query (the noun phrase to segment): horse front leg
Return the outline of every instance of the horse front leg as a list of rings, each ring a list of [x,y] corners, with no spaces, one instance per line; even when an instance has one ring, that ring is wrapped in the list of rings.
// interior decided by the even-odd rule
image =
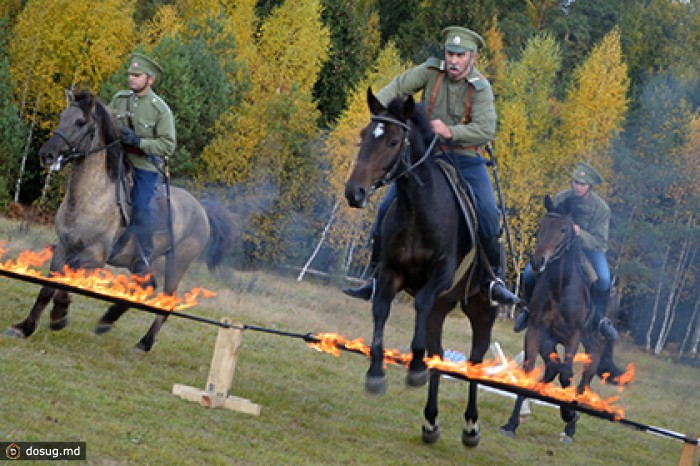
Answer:
[[[422,439],[424,443],[429,444],[435,443],[440,438],[440,428],[437,421],[438,411],[438,397],[441,374],[436,371],[429,373],[429,381],[428,394],[424,411],[424,423],[422,427]],[[442,359],[444,352],[442,345],[442,335],[445,319],[453,306],[452,302],[443,301],[442,303],[438,303],[429,316],[426,327],[427,337],[426,347],[428,357],[438,356]],[[408,373],[406,382],[408,385],[411,372]]]
[[[573,383],[573,363],[574,357],[578,349],[580,342],[580,331],[573,332],[569,340],[565,346],[565,359],[562,365],[563,369],[560,372],[559,377],[562,388],[566,388]],[[562,406],[560,410],[561,419],[566,423],[564,430],[560,435],[560,440],[567,445],[573,443],[576,429],[576,423],[580,416],[577,410],[566,408]]]
[[[481,303],[477,304],[482,312],[472,313],[468,314],[471,323],[473,336],[469,362],[473,364],[478,364],[482,363],[490,344],[493,326],[498,314],[498,307],[488,305],[488,300],[484,297]],[[462,442],[464,446],[471,448],[477,447],[480,442],[480,433],[478,423],[479,416],[477,403],[478,383],[470,380],[469,385],[469,395],[467,407],[464,414],[465,423],[462,432]]]
[[[395,292],[389,288],[388,280],[380,274],[379,279],[378,292],[372,304],[372,311],[374,326],[373,335],[370,350],[370,366],[366,374],[365,389],[368,393],[375,395],[383,395],[386,391],[388,386],[384,370],[384,352],[383,337],[385,325],[390,312],[390,308]]]
[[[535,364],[535,360],[538,354],[543,336],[543,331],[540,327],[532,325],[528,327],[525,337],[523,370],[527,373],[531,372],[534,368]],[[525,397],[518,396],[515,403],[514,408],[506,424],[501,426],[500,433],[510,438],[514,438],[518,427],[520,423],[520,413]]]
[[[32,335],[36,329],[41,317],[41,315],[53,296],[56,290],[54,288],[46,287],[42,287],[31,309],[26,318],[22,321],[12,325],[5,331],[5,335],[21,338],[26,338]]]

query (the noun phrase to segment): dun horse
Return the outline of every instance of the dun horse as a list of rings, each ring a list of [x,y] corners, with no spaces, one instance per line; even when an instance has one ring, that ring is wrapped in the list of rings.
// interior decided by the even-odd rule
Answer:
[[[436,372],[429,373],[423,357],[443,356],[442,333],[446,317],[458,302],[470,321],[473,335],[469,360],[474,363],[482,362],[489,345],[497,308],[489,303],[488,290],[479,287],[487,267],[480,263],[483,254],[477,254],[476,225],[473,213],[464,218],[460,204],[445,174],[434,156],[429,143],[434,137],[426,111],[422,106],[415,106],[413,97],[394,99],[385,109],[369,88],[367,97],[371,116],[370,123],[361,132],[362,139],[356,165],[345,186],[345,196],[352,207],[364,208],[374,191],[384,184],[396,182],[397,199],[385,217],[382,229],[382,255],[377,272],[377,291],[372,304],[374,331],[371,346],[371,362],[366,377],[366,391],[375,394],[385,393],[387,386],[383,364],[383,334],[393,298],[402,289],[414,296],[416,313],[415,328],[411,343],[412,357],[406,379],[408,386],[420,386],[430,379],[422,435],[423,442],[432,443],[438,440],[440,432],[437,420],[440,375]],[[471,381],[462,437],[463,444],[470,447],[478,445],[480,438],[477,405],[477,384]],[[464,267],[464,273],[456,272]]]
[[[588,325],[587,318],[590,301],[590,294],[582,259],[582,253],[567,202],[554,208],[550,197],[546,195],[545,204],[547,212],[540,222],[532,265],[538,276],[531,300],[529,323],[524,343],[524,371],[529,372],[533,369],[538,353],[545,362],[544,382],[551,382],[558,376],[562,388],[571,385],[573,377],[573,359],[578,350],[580,343],[584,342],[591,360],[584,370],[577,389],[580,394],[588,387],[598,367],[606,340]],[[577,411],[562,407],[559,414],[566,424],[561,440],[571,444],[575,431],[575,424],[579,417]],[[511,417],[501,429],[502,434],[513,438],[519,423],[519,414],[524,398],[518,395]],[[560,357],[556,348],[563,345],[564,359]]]
[[[91,92],[83,91],[75,96],[61,115],[56,131],[40,149],[39,153],[42,164],[59,170],[70,161],[72,165],[65,196],[56,214],[55,225],[57,240],[50,265],[51,272],[60,272],[66,264],[74,269],[95,269],[108,264],[118,267],[131,268],[137,257],[134,236],[120,252],[110,259],[113,246],[125,229],[117,200],[118,176],[121,150],[118,130],[107,108]],[[210,271],[217,267],[224,254],[232,245],[234,233],[233,219],[223,207],[216,203],[199,203],[188,191],[172,187],[171,200],[174,245],[170,243],[167,227],[167,201],[157,194],[150,205],[154,224],[154,258],[173,250],[172,266],[165,277],[164,292],[170,294],[175,293],[179,283],[189,266],[206,248],[205,257]],[[43,311],[53,297],[53,307],[50,313],[50,329],[61,330],[67,325],[70,300],[68,292],[47,287],[42,287],[34,304],[26,318],[7,329],[6,334],[23,338],[28,337],[35,331]],[[129,306],[114,303],[101,318],[95,330],[98,334],[108,331]],[[135,348],[149,352],[166,317],[159,315]]]

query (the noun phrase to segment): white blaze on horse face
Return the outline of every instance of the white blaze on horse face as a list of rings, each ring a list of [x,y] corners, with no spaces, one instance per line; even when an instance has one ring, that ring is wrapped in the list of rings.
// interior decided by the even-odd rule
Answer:
[[[380,122],[381,123],[378,123],[373,132],[373,134],[376,140],[377,139],[384,135],[384,124]]]

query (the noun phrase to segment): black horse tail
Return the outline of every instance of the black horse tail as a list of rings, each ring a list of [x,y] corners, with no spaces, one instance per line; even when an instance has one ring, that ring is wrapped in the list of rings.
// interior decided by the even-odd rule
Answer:
[[[236,241],[237,232],[235,219],[232,213],[228,211],[221,202],[213,200],[200,201],[205,210],[210,224],[210,237],[205,252],[205,262],[210,272],[213,272],[221,263],[226,253],[232,251]]]

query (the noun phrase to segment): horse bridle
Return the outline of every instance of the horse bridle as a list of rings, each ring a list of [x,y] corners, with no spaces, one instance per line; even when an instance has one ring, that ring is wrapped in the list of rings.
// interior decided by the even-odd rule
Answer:
[[[86,157],[93,153],[99,152],[112,146],[121,141],[117,139],[101,147],[89,149],[92,144],[96,131],[97,115],[92,111],[92,124],[77,142],[73,143],[60,129],[55,129],[54,134],[61,138],[68,147],[68,149],[59,151],[58,156],[54,162],[50,165],[49,170],[54,171],[60,171],[65,164],[77,159]],[[89,140],[87,144],[88,149],[80,151],[79,147],[84,145],[85,140],[89,135]],[[70,106],[77,106],[75,103]]]
[[[553,262],[561,258],[568,250],[574,243],[577,240],[577,236],[573,232],[573,220],[572,225],[569,231],[566,236],[565,241],[560,242],[548,262]],[[565,216],[556,212],[548,212],[546,216],[557,218],[561,218]]]
[[[417,167],[424,163],[432,151],[437,140],[437,136],[434,136],[431,142],[422,157],[413,164],[410,160],[410,148],[411,144],[408,136],[411,129],[407,123],[388,116],[372,115],[371,121],[393,124],[401,127],[404,131],[403,135],[401,151],[391,167],[373,186],[373,191],[410,173]],[[397,174],[400,166],[406,166],[404,170]],[[420,183],[420,181],[416,176],[416,180]]]

